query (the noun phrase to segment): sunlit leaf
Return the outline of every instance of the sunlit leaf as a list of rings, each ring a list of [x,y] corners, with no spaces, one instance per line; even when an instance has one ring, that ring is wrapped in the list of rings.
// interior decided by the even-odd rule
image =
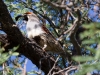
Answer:
[[[94,60],[94,57],[88,56],[74,56],[73,59],[78,62],[83,62],[90,61]]]

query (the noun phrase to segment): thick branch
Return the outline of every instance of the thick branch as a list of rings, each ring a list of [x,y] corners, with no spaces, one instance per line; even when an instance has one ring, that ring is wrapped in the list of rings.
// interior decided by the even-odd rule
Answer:
[[[70,33],[71,33],[70,38],[73,45],[75,49],[74,51],[75,55],[81,55],[81,48],[78,42],[79,41],[77,41],[75,36],[78,29],[80,25],[81,17],[80,12],[81,11],[77,10],[78,17],[74,22],[74,26]],[[75,51],[76,51],[76,52],[75,53]]]
[[[0,22],[2,25],[3,31],[6,32],[7,36],[6,35],[4,36],[2,35],[0,36],[1,38],[4,37],[4,39],[0,39],[1,43],[2,41],[4,45],[6,50],[9,48],[11,48],[15,46],[19,45],[19,49],[16,51],[22,54],[28,58],[36,65],[37,65],[38,68],[39,66],[39,62],[41,59],[46,57],[47,55],[48,57],[48,54],[43,52],[42,48],[41,48],[33,41],[31,41],[22,35],[22,34],[18,28],[13,21],[8,11],[6,6],[2,0],[0,0]],[[55,61],[54,59],[50,57],[50,59],[43,59],[41,65],[41,69],[47,74],[53,65]],[[61,69],[57,66],[56,65],[57,70],[55,71],[59,71]],[[62,75],[63,75],[63,73],[59,74]]]

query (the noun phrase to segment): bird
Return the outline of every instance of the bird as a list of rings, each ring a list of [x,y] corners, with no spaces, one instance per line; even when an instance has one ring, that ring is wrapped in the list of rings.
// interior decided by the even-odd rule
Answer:
[[[42,47],[43,51],[47,52],[50,53],[48,52],[58,54],[65,58],[68,58],[66,59],[70,58],[70,54],[67,52],[65,52],[65,51],[62,47],[61,45],[57,40],[52,34],[46,27],[46,26],[41,23],[39,17],[35,14],[32,12],[27,12],[21,15],[19,15],[15,18],[16,20],[16,21],[21,17],[23,17],[23,20],[26,21],[26,27],[27,37],[30,39],[34,39],[37,44],[41,47]]]

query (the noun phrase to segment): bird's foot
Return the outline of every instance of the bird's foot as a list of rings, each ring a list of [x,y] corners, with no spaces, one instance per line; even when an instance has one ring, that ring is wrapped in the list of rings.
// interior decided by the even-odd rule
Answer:
[[[47,46],[48,45],[44,44],[43,48],[42,48],[45,53],[45,50]]]

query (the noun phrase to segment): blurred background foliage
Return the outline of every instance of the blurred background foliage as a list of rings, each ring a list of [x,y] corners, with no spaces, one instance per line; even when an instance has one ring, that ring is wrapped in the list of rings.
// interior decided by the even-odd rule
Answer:
[[[18,15],[26,12],[29,11],[33,12],[39,16],[42,23],[47,25],[45,26],[51,31],[54,36],[58,39],[60,38],[60,40],[58,40],[66,51],[68,51],[71,55],[72,53],[72,61],[71,65],[73,66],[77,66],[78,68],[74,70],[70,70],[69,73],[71,75],[75,74],[78,75],[86,75],[84,74],[99,75],[100,73],[100,40],[100,1],[98,0],[49,0],[53,3],[57,3],[55,4],[61,5],[62,1],[66,1],[63,3],[66,5],[71,3],[72,1],[74,4],[73,6],[69,6],[69,8],[74,10],[75,11],[68,11],[64,9],[58,7],[54,7],[49,4],[48,4],[42,0],[4,0],[5,4],[6,4],[9,11],[13,19],[21,30],[23,34],[27,36],[25,28],[25,23],[21,20],[20,19],[17,23],[14,18]],[[9,53],[2,53],[3,48],[0,48],[0,65],[1,69],[0,71],[0,75],[4,74],[5,75],[19,75],[23,74],[26,58],[23,56],[16,56],[20,54],[14,52],[14,50],[18,47],[14,47],[16,48],[14,49],[9,50]],[[79,23],[75,23],[78,24],[77,29],[77,30],[74,34],[74,38],[76,39],[79,44],[80,49],[81,51],[81,55],[75,54],[75,47],[76,47],[72,41],[70,35],[71,37],[71,29],[68,33],[64,34],[65,32],[71,28],[74,24],[76,18],[77,18],[80,17],[80,19]],[[69,66],[69,63],[61,58],[60,58],[58,62],[58,65],[60,65],[60,67],[64,68]],[[79,8],[80,12],[81,15],[77,14],[77,13],[75,10],[75,9]],[[31,72],[25,72],[28,74],[35,74],[37,73],[33,71]],[[13,54],[16,57],[12,57]],[[56,57],[57,57],[57,55],[53,55]],[[24,58],[22,59],[20,61],[20,58]]]

